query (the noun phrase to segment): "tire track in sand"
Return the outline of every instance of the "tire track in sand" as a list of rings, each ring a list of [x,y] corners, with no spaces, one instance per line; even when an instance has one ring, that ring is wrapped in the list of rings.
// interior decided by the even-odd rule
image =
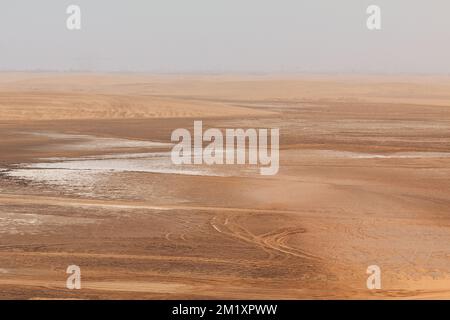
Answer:
[[[285,256],[285,258],[294,257],[316,261],[321,260],[316,256],[308,253],[302,250],[293,247],[288,244],[289,239],[297,234],[301,234],[307,231],[303,228],[297,227],[281,228],[261,235],[257,235],[253,233],[241,223],[238,222],[242,218],[254,217],[255,213],[250,213],[245,216],[239,214],[222,217],[214,216],[210,222],[211,226],[218,232],[241,240],[254,245],[258,247],[268,254],[269,259],[279,258],[279,255]]]

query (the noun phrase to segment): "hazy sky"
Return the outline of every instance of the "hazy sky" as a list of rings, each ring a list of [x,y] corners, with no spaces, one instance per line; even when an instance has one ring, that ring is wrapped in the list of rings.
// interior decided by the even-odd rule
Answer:
[[[372,72],[450,73],[450,0],[193,0],[0,0],[0,70],[67,70],[169,72]],[[69,32],[66,27],[66,8],[72,4],[80,5],[82,12],[82,30]],[[372,3],[382,8],[382,31],[369,31],[366,27],[366,8]]]

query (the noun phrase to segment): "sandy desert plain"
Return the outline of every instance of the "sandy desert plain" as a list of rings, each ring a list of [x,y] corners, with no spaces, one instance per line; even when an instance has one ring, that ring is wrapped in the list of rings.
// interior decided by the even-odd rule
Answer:
[[[2,73],[0,79],[0,299],[303,299],[352,298],[361,299],[450,298],[450,78],[425,76],[251,75],[186,75]],[[175,128],[192,128],[193,120],[203,120],[204,126],[218,128],[280,128],[280,170],[276,176],[262,176],[246,166],[211,166],[179,167],[170,163],[171,133]],[[77,264],[81,268],[82,290],[66,289],[66,267]],[[366,268],[377,264],[382,270],[382,290],[368,290]]]

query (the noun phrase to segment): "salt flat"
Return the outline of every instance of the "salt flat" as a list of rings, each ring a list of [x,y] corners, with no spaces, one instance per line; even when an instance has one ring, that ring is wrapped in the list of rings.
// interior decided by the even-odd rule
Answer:
[[[286,75],[197,75],[181,76],[133,74],[0,74],[0,298],[76,298],[99,299],[212,298],[287,299],[320,298],[450,298],[450,77]],[[171,147],[170,134],[177,128],[192,128],[193,120],[202,120],[205,128],[280,128],[280,170],[276,176],[262,176],[250,166],[173,166],[168,156]],[[65,289],[67,265],[78,264],[82,271],[82,291]],[[376,264],[382,269],[382,290],[371,291],[366,288],[367,266]]]

